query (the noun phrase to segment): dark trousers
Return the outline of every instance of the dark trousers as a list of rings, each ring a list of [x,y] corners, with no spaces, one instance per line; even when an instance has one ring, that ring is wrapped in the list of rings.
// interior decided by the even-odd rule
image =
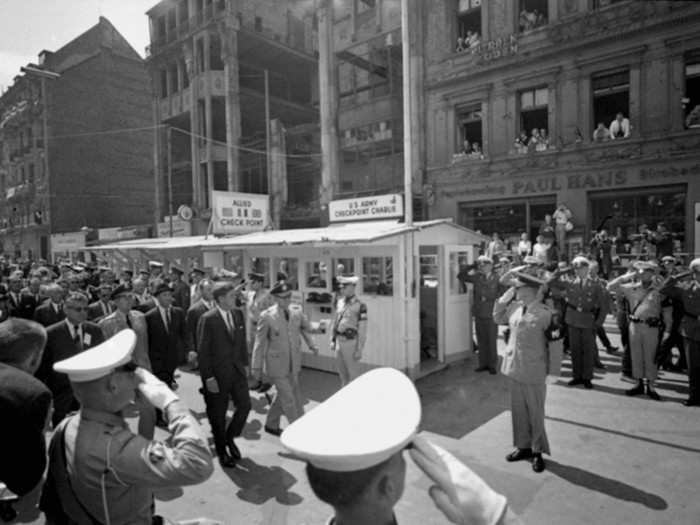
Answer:
[[[212,429],[216,451],[218,455],[222,455],[226,450],[226,444],[235,438],[240,436],[245,425],[251,408],[251,403],[246,376],[235,368],[233,378],[224,384],[219,382],[219,393],[215,394],[208,392],[204,386],[205,395],[206,413]],[[226,426],[226,416],[229,400],[232,400],[235,408],[231,421]]]
[[[596,328],[596,334],[601,343],[603,344],[606,350],[611,348],[613,346],[612,345],[607,335],[603,326],[602,325],[597,327]]]
[[[622,374],[630,376],[632,372],[631,363],[631,357],[629,343],[629,324],[627,318],[627,314],[623,311],[618,313],[617,318],[617,323],[620,333],[620,338],[623,351],[621,362],[621,370]]]
[[[54,410],[52,416],[52,423],[54,428],[69,414],[80,409],[80,404],[74,396],[72,391],[69,387],[68,389],[55,392],[53,392],[53,406]]]
[[[572,364],[573,378],[578,379],[589,380],[593,378],[593,374],[595,341],[594,329],[591,327],[581,328],[568,325],[568,330]]]
[[[700,341],[692,340],[685,337],[685,345],[687,362],[688,366],[689,393],[688,400],[695,402],[700,402]]]
[[[476,337],[479,350],[479,367],[496,368],[498,363],[497,347],[498,327],[494,322],[492,318],[475,318],[475,325]]]
[[[672,350],[674,347],[678,349],[680,356],[677,364],[680,369],[683,369],[687,367],[683,337],[678,330],[672,330],[667,338],[662,341],[659,351],[658,365],[672,365],[671,359],[672,355]]]

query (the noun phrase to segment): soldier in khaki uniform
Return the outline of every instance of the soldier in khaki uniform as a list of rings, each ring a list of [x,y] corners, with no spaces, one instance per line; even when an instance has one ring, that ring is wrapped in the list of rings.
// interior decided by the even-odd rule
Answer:
[[[257,325],[252,362],[252,377],[261,382],[263,373],[274,383],[277,392],[268,412],[264,431],[277,436],[281,435],[280,422],[281,414],[285,415],[290,424],[304,414],[303,403],[298,378],[301,368],[301,337],[314,354],[318,354],[318,349],[310,335],[312,331],[310,323],[299,306],[291,304],[291,288],[284,282],[279,282],[269,292],[277,303],[261,313]]]
[[[336,352],[336,357],[341,386],[344,386],[361,374],[360,362],[365,344],[367,331],[367,309],[365,304],[359,300],[355,294],[356,285],[359,280],[357,276],[341,276],[337,278],[340,296],[337,303],[337,308],[332,328],[332,347]]]
[[[654,262],[639,261],[634,264],[633,270],[611,281],[607,287],[610,292],[624,296],[629,304],[629,342],[633,377],[638,381],[637,386],[625,392],[630,396],[639,395],[645,393],[645,381],[647,394],[650,398],[659,401],[660,397],[654,388],[654,382],[657,376],[657,366],[655,362],[655,358],[659,343],[662,324],[662,295],[659,291],[659,282],[655,283],[654,278],[658,267]],[[638,282],[630,282],[636,278]]]
[[[593,388],[592,380],[595,357],[595,335],[596,327],[602,325],[607,314],[606,290],[597,282],[589,279],[589,260],[582,256],[576,256],[572,262],[575,278],[568,280],[562,279],[562,274],[568,270],[557,270],[549,284],[551,288],[561,290],[566,307],[565,320],[567,327],[572,362],[573,378],[568,384],[572,386],[583,384],[585,388]]]
[[[81,412],[66,418],[56,430],[51,440],[49,473],[42,497],[42,507],[50,523],[98,523],[151,525],[153,518],[153,489],[201,483],[207,479],[213,471],[208,442],[198,422],[174,392],[149,372],[137,366],[131,359],[137,336],[128,328],[100,345],[54,365],[55,371],[68,374],[74,390],[81,403]],[[167,418],[171,435],[168,443],[148,440],[130,432],[121,413],[133,402],[137,390],[155,407],[163,410]]]
[[[684,341],[688,369],[689,391],[688,399],[683,401],[684,406],[700,406],[700,258],[696,258],[689,265],[691,280],[683,280],[689,274],[681,274],[670,277],[664,284],[660,291],[667,296],[682,301],[684,313],[680,328]]]
[[[493,309],[495,300],[499,297],[501,290],[499,282],[499,275],[493,271],[493,260],[483,255],[477,258],[478,271],[474,271],[474,265],[466,266],[458,275],[458,279],[465,283],[471,283],[473,287],[473,299],[472,314],[474,318],[477,344],[479,351],[479,365],[476,369],[477,372],[488,371],[492,374],[497,374],[496,368],[498,363],[497,345],[498,327],[493,319]]]

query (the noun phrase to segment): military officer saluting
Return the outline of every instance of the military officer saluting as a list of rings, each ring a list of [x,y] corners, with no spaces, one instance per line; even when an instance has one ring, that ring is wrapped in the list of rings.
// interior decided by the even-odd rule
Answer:
[[[589,260],[582,256],[576,256],[572,262],[575,278],[566,281],[562,276],[568,269],[554,271],[554,277],[549,284],[551,288],[561,290],[566,307],[565,320],[567,328],[572,361],[573,379],[568,382],[569,386],[583,384],[585,388],[593,388],[592,380],[595,357],[595,335],[596,327],[602,325],[607,314],[606,306],[608,302],[605,297],[606,291],[599,283],[589,278]]]
[[[488,371],[492,374],[497,374],[496,368],[498,361],[497,347],[498,327],[493,319],[493,310],[496,299],[500,296],[502,287],[499,283],[499,275],[494,272],[493,260],[484,255],[477,257],[478,271],[472,265],[465,267],[458,275],[458,279],[465,283],[471,283],[473,287],[473,304],[472,311],[475,322],[476,336],[479,352],[479,365],[476,369],[476,372]]]
[[[690,273],[680,274],[669,277],[659,292],[682,302],[684,314],[680,328],[683,337],[688,367],[689,397],[682,402],[686,406],[700,406],[700,258],[696,258],[689,265]],[[690,279],[684,280],[689,275]]]
[[[650,398],[659,401],[660,397],[654,388],[654,381],[657,375],[657,366],[655,362],[655,357],[659,342],[660,331],[662,324],[662,296],[654,282],[654,278],[658,267],[655,262],[639,261],[633,264],[633,270],[611,281],[606,287],[610,292],[624,296],[629,304],[629,342],[633,377],[638,381],[637,386],[626,391],[626,394],[632,396],[644,393],[646,380],[646,393]],[[638,282],[630,282],[637,278]]]
[[[135,364],[131,359],[137,335],[127,328],[100,345],[53,365],[57,372],[67,374],[81,405],[81,411],[64,419],[54,432],[50,445],[48,474],[41,505],[50,523],[98,523],[151,525],[153,518],[153,491],[157,488],[196,484],[204,481],[213,473],[212,460],[207,440],[199,424],[175,393],[153,375]],[[148,440],[131,432],[121,413],[133,403],[137,389],[155,407],[163,410],[167,418],[171,435],[168,443]]]
[[[337,303],[337,308],[333,324],[331,337],[332,347],[336,352],[336,358],[341,385],[344,386],[361,374],[360,362],[365,344],[367,332],[367,309],[365,304],[358,299],[355,293],[358,277],[353,275],[344,275],[337,278],[340,297]]]

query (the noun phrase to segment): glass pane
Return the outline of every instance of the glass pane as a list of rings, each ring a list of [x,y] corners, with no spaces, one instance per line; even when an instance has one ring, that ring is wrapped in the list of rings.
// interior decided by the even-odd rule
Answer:
[[[534,104],[534,92],[531,91],[521,92],[521,108],[524,108],[523,109],[532,107]]]
[[[468,264],[468,253],[465,251],[458,252],[450,252],[449,256],[450,286],[450,294],[464,294],[468,291],[461,281],[457,277],[461,269]]]
[[[535,95],[535,105],[537,106],[548,105],[548,88],[541,88],[536,90]]]
[[[333,286],[333,291],[335,292],[339,291],[337,280],[338,275],[351,274],[355,274],[354,262],[354,258],[339,258],[337,259],[333,259],[333,276],[332,280]]]
[[[227,270],[232,271],[244,277],[244,271],[243,258],[241,254],[236,252],[226,252],[224,258],[224,268]]]
[[[327,273],[327,266],[325,262],[321,261],[310,261],[306,263],[306,286],[310,288],[317,288],[326,289],[328,280]]]
[[[438,258],[437,254],[422,254],[419,259],[420,267],[420,286],[427,288],[437,288],[439,283],[439,275]]]
[[[263,274],[265,279],[263,285],[266,289],[270,287],[270,259],[266,257],[262,257],[258,258],[252,258],[251,263],[251,271],[254,272]]]
[[[299,289],[299,281],[298,258],[274,258],[275,279],[279,281],[283,279],[286,280],[287,284],[295,290]]]
[[[390,257],[371,257],[362,259],[363,273],[363,289],[364,293],[390,296],[393,295],[393,259]]]

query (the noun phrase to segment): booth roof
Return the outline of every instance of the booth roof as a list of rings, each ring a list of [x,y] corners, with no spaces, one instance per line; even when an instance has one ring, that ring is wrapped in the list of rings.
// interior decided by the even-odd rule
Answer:
[[[411,227],[397,221],[376,221],[334,224],[324,228],[270,230],[228,237],[201,236],[143,239],[124,241],[117,243],[91,247],[86,249],[98,251],[121,250],[160,250],[190,248],[220,248],[238,246],[259,246],[292,245],[319,243],[367,243],[388,237],[443,224],[479,235],[474,232],[453,223],[452,219],[436,219],[436,220],[416,222]]]

